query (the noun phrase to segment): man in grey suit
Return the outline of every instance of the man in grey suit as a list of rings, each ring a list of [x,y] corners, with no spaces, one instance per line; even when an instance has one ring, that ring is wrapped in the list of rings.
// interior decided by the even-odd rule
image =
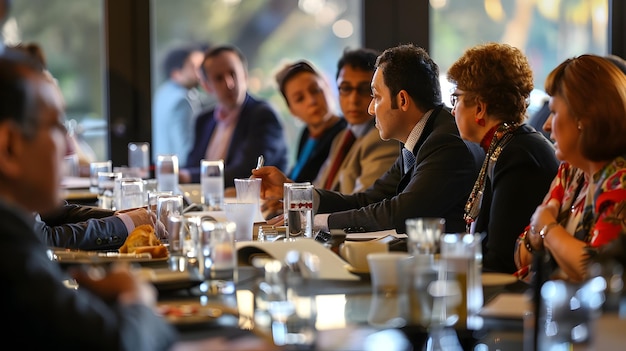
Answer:
[[[352,50],[345,50],[342,56],[338,61],[336,78],[339,92],[339,102],[344,118],[348,123],[348,127],[336,136],[331,147],[330,153],[313,184],[319,188],[338,191],[344,194],[350,194],[362,191],[371,186],[396,160],[400,151],[400,145],[395,141],[385,141],[380,138],[378,131],[375,127],[375,117],[368,113],[368,106],[372,98],[370,84],[374,73],[376,60],[379,52],[371,49],[361,48]]]
[[[419,217],[445,217],[447,232],[464,231],[463,208],[482,164],[485,153],[475,144],[461,140],[453,116],[442,106],[438,67],[423,49],[410,44],[387,49],[377,58],[376,69],[371,85],[373,98],[368,111],[376,116],[376,126],[383,140],[395,139],[404,144],[403,151],[389,170],[376,181],[373,186],[362,192],[350,195],[319,189],[315,190],[314,204],[316,208],[315,227],[319,229],[355,229],[359,231],[372,231],[395,229],[400,233],[405,232],[405,219]],[[275,168],[264,167],[253,171],[253,176],[263,178],[262,194],[265,198],[282,197],[283,183],[289,180]]]

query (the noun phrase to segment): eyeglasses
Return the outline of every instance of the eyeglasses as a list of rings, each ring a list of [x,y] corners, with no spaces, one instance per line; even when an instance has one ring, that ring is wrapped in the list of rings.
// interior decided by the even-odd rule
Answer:
[[[456,103],[457,103],[460,96],[464,95],[464,93],[452,93],[450,96],[450,102],[452,107],[455,107]]]
[[[372,93],[371,94],[371,89],[369,83],[362,83],[364,84],[360,84],[356,87],[347,84],[338,86],[339,94],[343,96],[347,96],[351,95],[354,91],[356,91],[358,95],[365,97],[371,97]]]

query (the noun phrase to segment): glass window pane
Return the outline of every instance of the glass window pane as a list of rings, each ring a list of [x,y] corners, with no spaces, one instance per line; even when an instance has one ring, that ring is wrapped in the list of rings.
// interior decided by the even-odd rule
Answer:
[[[284,63],[304,58],[310,61],[325,74],[331,86],[335,87],[336,62],[346,46],[354,48],[361,46],[361,1],[327,0],[258,0],[252,1],[230,0],[188,0],[184,1],[152,0],[153,17],[153,60],[152,64],[153,92],[165,79],[161,64],[164,54],[174,46],[191,43],[206,43],[210,45],[233,44],[240,48],[248,60],[249,72],[249,90],[253,96],[268,100],[279,112],[284,124],[289,145],[295,145],[302,125],[291,116],[274,81],[274,74]],[[211,104],[209,96],[206,103]],[[295,156],[291,155],[291,162]]]
[[[48,69],[57,80],[65,98],[67,117],[70,126],[75,125],[74,131],[85,160],[108,160],[107,129],[107,119],[104,113],[103,103],[105,86],[103,76],[103,10],[102,0],[21,0],[12,2],[10,16],[4,26],[3,35],[8,45],[20,43],[37,43],[43,49]]]
[[[530,114],[540,107],[545,96],[543,90],[545,78],[551,70],[567,58],[586,53],[604,55],[608,54],[608,0],[563,0],[539,1],[517,0],[430,0],[430,16],[431,20],[430,45],[432,58],[439,64],[442,76],[442,88],[445,102],[449,102],[450,86],[445,77],[446,72],[453,62],[461,56],[465,49],[477,44],[490,41],[508,43],[521,49],[528,57],[534,72],[535,93],[531,98]]]

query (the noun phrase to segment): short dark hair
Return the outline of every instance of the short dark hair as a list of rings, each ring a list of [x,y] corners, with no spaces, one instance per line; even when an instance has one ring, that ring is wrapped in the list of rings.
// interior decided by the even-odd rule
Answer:
[[[173,49],[167,53],[163,63],[163,67],[165,76],[169,78],[169,77],[174,70],[181,69],[189,58],[192,53],[197,51],[201,52],[202,51],[201,47],[197,46],[186,46]]]
[[[0,121],[8,120],[12,120],[22,127],[25,134],[29,135],[33,128],[39,124],[37,112],[38,104],[29,79],[33,75],[41,75],[41,79],[46,79],[43,66],[33,57],[21,50],[10,48],[5,48],[4,52],[0,55]]]
[[[372,49],[367,48],[363,48],[353,49],[346,48],[338,61],[337,65],[336,80],[339,76],[339,73],[343,67],[347,65],[359,70],[366,71],[374,71],[376,67],[376,60],[380,52]]]
[[[376,68],[382,71],[384,83],[389,89],[392,97],[397,95],[401,90],[405,90],[421,110],[426,111],[442,104],[442,100],[439,79],[439,69],[437,65],[423,48],[410,44],[405,44],[387,49],[377,58],[376,64]],[[396,100],[392,99],[392,108],[397,108]]]
[[[288,106],[289,104],[288,100],[285,94],[285,87],[286,83],[299,73],[306,72],[311,73],[319,77],[321,75],[313,68],[312,64],[305,60],[301,60],[285,66],[274,76],[279,87],[281,93],[285,99]]]
[[[245,72],[247,69],[247,62],[246,58],[243,54],[240,49],[233,45],[221,45],[215,46],[210,48],[205,51],[203,60],[201,66],[201,72],[204,79],[206,79],[207,75],[204,67],[207,60],[211,58],[215,57],[224,52],[232,52],[236,54],[240,60],[242,64]]]

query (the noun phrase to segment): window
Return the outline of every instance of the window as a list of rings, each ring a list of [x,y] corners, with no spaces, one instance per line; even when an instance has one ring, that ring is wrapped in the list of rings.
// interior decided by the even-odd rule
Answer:
[[[566,0],[538,1],[516,0],[430,0],[430,13],[431,23],[430,40],[431,56],[439,64],[442,77],[442,88],[445,102],[449,102],[450,86],[445,77],[447,69],[463,54],[464,50],[474,45],[490,41],[507,43],[519,48],[527,55],[534,72],[535,93],[531,98],[530,114],[541,106],[545,97],[543,89],[545,79],[550,71],[567,58],[586,53],[608,55],[608,0]]]
[[[69,0],[21,0],[12,2],[10,15],[2,31],[7,45],[23,42],[36,43],[41,46],[46,57],[47,67],[58,82],[65,99],[68,125],[73,128],[85,158],[93,160],[107,160],[107,118],[104,114],[104,94],[106,87],[103,77],[104,54],[103,49],[103,11],[102,0],[83,0],[79,1]]]
[[[240,48],[248,60],[249,76],[249,89],[252,95],[269,101],[279,112],[285,128],[288,145],[295,145],[302,126],[288,111],[275,83],[273,74],[285,63],[305,58],[310,61],[325,75],[331,86],[335,87],[336,62],[346,46],[354,48],[361,46],[361,1],[327,0],[262,0],[252,1],[230,0],[188,0],[182,1],[152,0],[152,43],[152,78],[153,92],[164,79],[160,64],[164,54],[173,46],[191,43],[206,43],[210,45],[233,44]],[[295,148],[289,150],[295,153]]]

